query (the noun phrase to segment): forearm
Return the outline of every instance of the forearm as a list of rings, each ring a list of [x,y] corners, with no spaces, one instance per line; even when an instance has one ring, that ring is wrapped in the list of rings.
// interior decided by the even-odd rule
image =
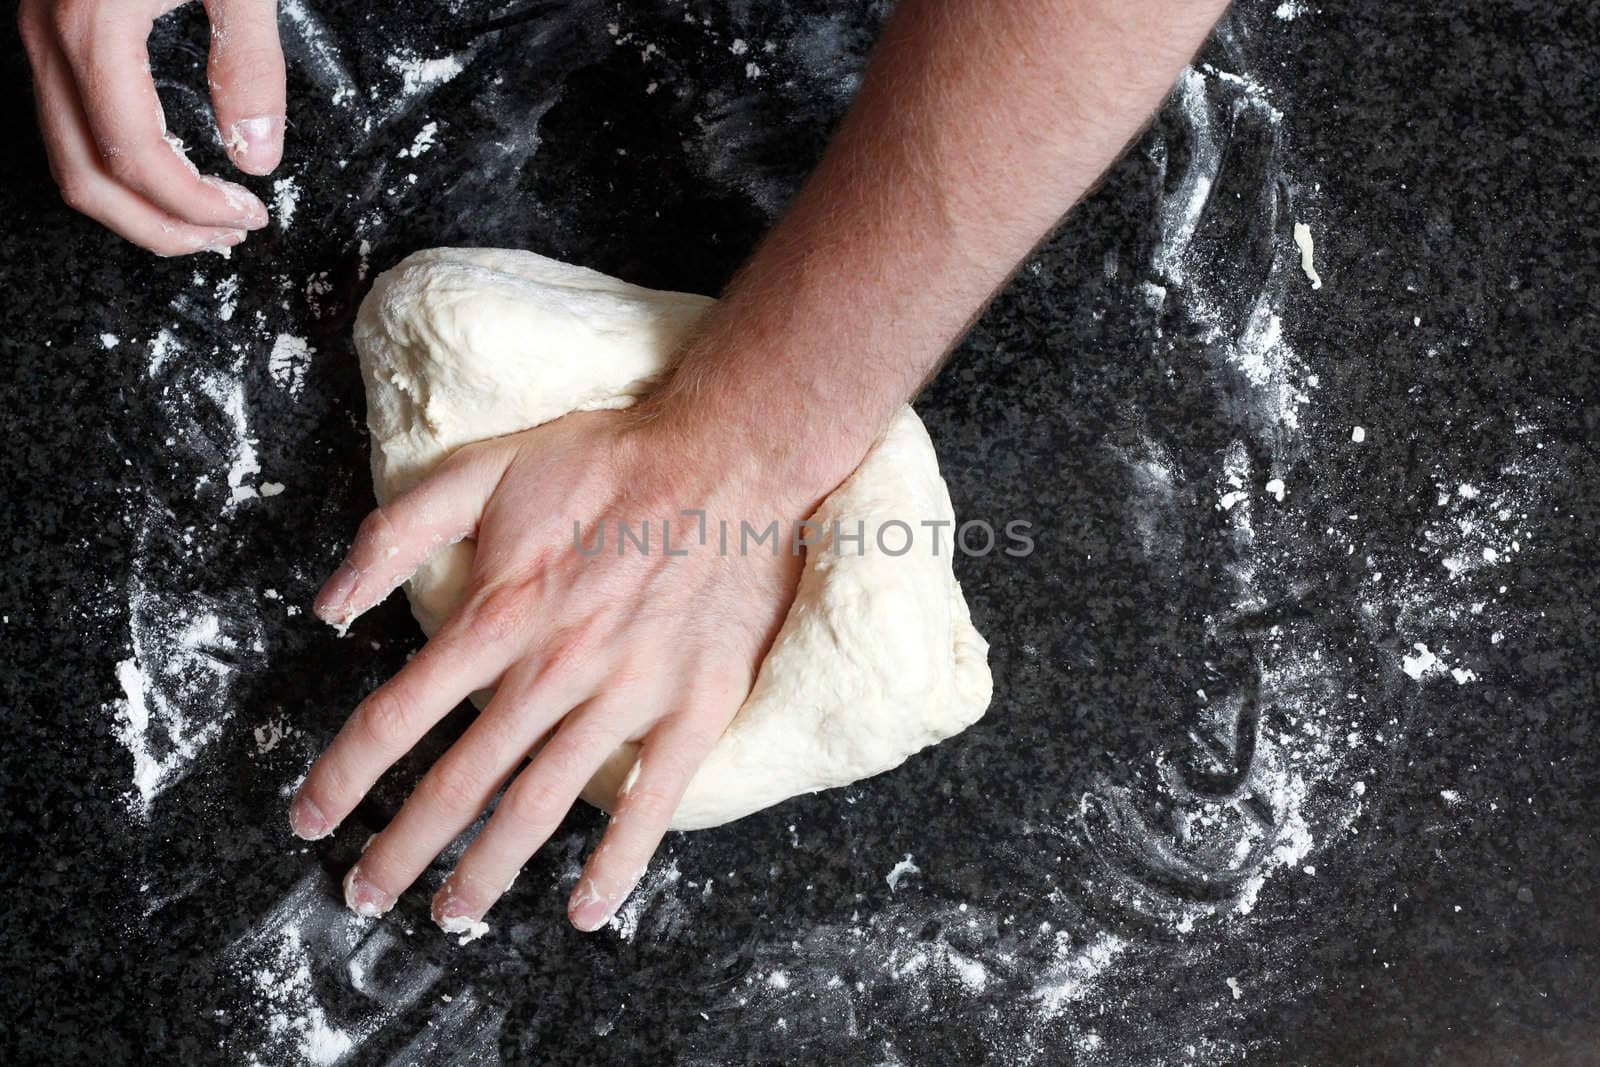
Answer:
[[[1161,100],[1227,4],[1214,0],[901,0],[868,67],[861,91],[825,156],[787,213],[731,284],[720,305],[689,347],[655,408],[693,410],[695,420],[734,428],[751,455],[824,492],[851,470],[897,406],[911,398],[1016,265],[1120,153]]]

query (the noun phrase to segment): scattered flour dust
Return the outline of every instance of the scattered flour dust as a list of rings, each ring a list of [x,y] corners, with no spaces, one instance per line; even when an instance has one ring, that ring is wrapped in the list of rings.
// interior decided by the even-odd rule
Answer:
[[[290,925],[284,929],[273,947],[273,954],[249,974],[269,1014],[268,1033],[289,1045],[307,1062],[318,1065],[336,1064],[352,1051],[356,1043],[351,1034],[329,1024],[326,1014],[314,997],[309,961],[298,929]]]
[[[252,434],[244,398],[244,383],[240,377],[218,373],[204,378],[200,384],[202,389],[218,406],[226,416],[233,430],[233,456],[225,477],[230,494],[224,504],[224,513],[230,512],[243,502],[258,497],[258,490],[250,481],[262,472],[256,448],[258,442]]]
[[[274,180],[273,187],[274,192],[273,210],[280,229],[288,229],[292,223],[298,207],[300,194],[298,183],[292,177]]]
[[[418,158],[434,147],[438,131],[438,125],[436,121],[430,121],[422,126],[408,149],[402,149],[398,154],[400,158]]]
[[[1491,460],[1492,465],[1465,472],[1436,463],[1431,473],[1433,504],[1406,551],[1365,555],[1365,577],[1361,587],[1361,619],[1374,638],[1398,637],[1394,660],[1403,674],[1416,683],[1452,681],[1458,687],[1479,682],[1489,650],[1523,634],[1531,621],[1504,605],[1509,591],[1507,565],[1541,546],[1540,525],[1558,470],[1547,453],[1542,419],[1515,413],[1512,448]],[[1348,537],[1352,552],[1360,538],[1360,530],[1329,529],[1334,535]]]
[[[122,695],[111,707],[113,733],[133,758],[132,789],[127,797],[130,810],[147,820],[157,799],[191,771],[202,751],[221,736],[234,711],[228,699],[241,671],[261,664],[264,650],[262,621],[253,609],[227,598],[210,598],[189,590],[169,590],[150,578],[142,561],[136,559],[128,591],[131,654],[116,665],[115,672]],[[154,520],[147,518],[138,538],[142,544],[155,540]]]
[[[430,960],[389,922],[373,922],[357,917],[340,903],[329,875],[315,867],[223,953],[228,971],[242,983],[247,998],[234,1015],[227,1040],[231,1061],[269,1067],[309,1064],[323,1067],[345,1061],[367,1040],[425,995],[444,975],[444,968]]]
[[[240,278],[236,275],[230,275],[217,283],[214,290],[216,302],[216,315],[219,320],[225,322],[231,321],[237,311],[239,295]]]
[[[334,105],[348,109],[360,109],[361,100],[348,67],[337,45],[318,14],[306,5],[305,0],[282,0],[279,6],[284,18],[285,37],[284,46],[291,60],[297,60],[308,69],[312,77]]]
[[[1078,1002],[1095,990],[1098,978],[1129,948],[1126,940],[1108,933],[1101,933],[1086,945],[1080,945],[1064,930],[1056,933],[1058,948],[1052,961],[1042,974],[1032,992],[1033,998],[1038,1001],[1043,1016],[1054,1017],[1062,1014],[1068,1005]]]
[[[624,941],[632,941],[639,933],[642,920],[651,912],[652,926],[658,931],[673,927],[682,922],[684,905],[671,891],[682,879],[676,859],[664,865],[656,864],[646,872],[631,895],[606,924]]]
[[[424,90],[447,82],[459,75],[466,67],[460,56],[451,55],[435,58],[424,58],[409,49],[403,49],[385,58],[385,65],[402,78],[401,94],[405,97],[411,97]]]
[[[218,616],[209,613],[187,618],[180,616],[173,627],[164,605],[152,612],[155,605],[136,578],[130,593],[132,655],[116,664],[116,676],[124,696],[114,711],[114,734],[134,758],[133,791],[128,798],[135,813],[148,820],[156,798],[188,772],[200,749],[218,737],[232,712],[224,706],[202,709],[186,698],[213,680],[224,682],[233,668],[215,653],[231,654],[232,642],[221,634]]]
[[[163,444],[170,454],[154,472],[149,493],[131,502],[123,519],[134,534],[126,595],[130,653],[113,668],[121,696],[110,705],[112,731],[133,759],[129,808],[146,819],[159,796],[189,774],[205,749],[221,737],[234,711],[229,698],[241,672],[257,668],[264,659],[264,626],[257,602],[231,589],[211,596],[196,587],[195,570],[203,568],[207,529],[179,521],[166,497],[213,500],[221,489],[217,518],[226,519],[243,502],[269,491],[252,483],[261,470],[246,408],[241,363],[221,368],[192,357],[172,330],[162,328],[148,344],[152,396],[172,434]],[[181,472],[197,468],[210,471],[192,485]]]
[[[268,369],[272,380],[292,396],[298,396],[302,391],[308,366],[314,350],[304,338],[288,333],[279,333],[273,343],[269,358]]]

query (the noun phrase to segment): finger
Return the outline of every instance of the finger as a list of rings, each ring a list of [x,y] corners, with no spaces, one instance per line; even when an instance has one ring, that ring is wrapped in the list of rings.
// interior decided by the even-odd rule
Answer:
[[[281,161],[285,120],[285,68],[277,21],[276,0],[206,0],[211,29],[208,75],[218,127],[226,150],[235,165],[247,173],[264,176]]]
[[[565,817],[585,784],[605,759],[630,733],[635,717],[611,695],[590,701],[570,714],[525,770],[511,783],[488,822],[433,900],[433,918],[447,933],[469,932],[507,889],[531,856],[543,845]]]
[[[150,29],[149,17],[136,5],[64,5],[63,51],[82,90],[82,102],[91,135],[112,178],[160,209],[192,224],[257,229],[267,224],[265,205],[245,187],[210,176],[201,176],[182,151],[182,142],[167,133],[164,114],[150,74],[146,39]]]
[[[34,72],[40,126],[53,174],[66,203],[129,241],[166,257],[210,250],[224,252],[244,239],[245,230],[235,227],[195,226],[159,209],[110,178],[95,147],[65,57],[43,31],[31,26],[24,34]]]
[[[684,715],[665,721],[648,735],[619,791],[607,830],[591,856],[568,904],[569,919],[580,931],[591,932],[606,924],[638,883],[669,827],[673,815],[700,765],[719,739],[722,730],[708,728],[694,715]]]
[[[464,448],[455,453],[421,483],[371,512],[361,525],[346,558],[321,589],[313,605],[314,614],[324,622],[343,629],[390,594],[440,549],[474,534],[486,502],[505,468],[504,454],[501,450]]]
[[[290,825],[297,835],[310,841],[326,836],[351,812],[383,773],[472,691],[494,685],[510,659],[505,644],[487,641],[458,613],[391,679],[375,690],[356,708],[325,753],[313,764],[290,807]]]
[[[509,671],[488,706],[469,729],[425,775],[393,821],[371,841],[345,881],[346,903],[360,914],[385,912],[440,852],[472,825],[537,742],[593,689],[591,675],[579,665],[547,664]]]

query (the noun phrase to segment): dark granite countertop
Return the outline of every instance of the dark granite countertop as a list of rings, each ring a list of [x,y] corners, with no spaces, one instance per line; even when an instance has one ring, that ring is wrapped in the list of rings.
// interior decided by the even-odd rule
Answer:
[[[283,0],[293,130],[280,173],[252,184],[277,218],[230,257],[156,261],[62,208],[39,148],[16,36],[8,31],[0,190],[0,345],[6,562],[0,582],[0,778],[5,796],[0,1043],[6,1063],[1582,1064],[1600,1062],[1600,743],[1595,651],[1600,110],[1595,8],[1536,0],[1459,5],[1241,3],[1126,160],[1021,271],[918,404],[942,456],[958,514],[1034,521],[1034,555],[961,559],[958,571],[991,650],[996,700],[980,724],[888,774],[701,833],[673,836],[617,923],[590,937],[566,925],[562,902],[601,818],[577,810],[493,915],[493,934],[460,948],[426,920],[428,879],[382,922],[357,921],[337,902],[336,880],[423,766],[408,759],[335,837],[306,847],[287,833],[286,794],[356,700],[419,644],[404,604],[391,601],[340,642],[304,610],[371,498],[350,319],[373,274],[422,246],[528,247],[650,285],[715,293],[797,186],[844,106],[887,4],[699,2],[386,5]],[[222,161],[202,96],[205,28],[196,4],[160,24],[152,55],[170,120],[207,170]],[[1308,225],[1323,286],[1312,290],[1292,237]]]

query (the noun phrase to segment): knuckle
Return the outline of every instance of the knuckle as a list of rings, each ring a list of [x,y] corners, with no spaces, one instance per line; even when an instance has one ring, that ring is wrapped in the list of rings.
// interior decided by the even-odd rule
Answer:
[[[423,799],[432,806],[453,814],[469,814],[477,812],[483,805],[487,791],[480,776],[475,769],[459,761],[447,760],[436,765],[425,778],[420,789]]]
[[[274,39],[270,45],[262,42],[236,43],[220,50],[213,49],[212,57],[219,72],[228,78],[237,77],[251,79],[271,73],[283,63],[282,54]]]
[[[125,151],[102,149],[101,155],[108,173],[119,183],[125,185],[132,185],[138,182],[142,174],[142,167],[133,154]]]
[[[580,766],[581,754],[586,748],[586,737],[568,729],[541,752],[535,772],[539,780],[546,784],[558,782],[582,782],[585,778]]]
[[[47,5],[50,25],[54,27],[58,33],[64,36],[74,35],[79,27],[83,24],[85,4],[84,0],[59,0],[55,3]]]
[[[627,809],[631,812],[657,814],[668,817],[676,807],[679,793],[662,781],[640,781],[625,796],[624,801]]]
[[[360,706],[359,721],[362,732],[368,740],[386,753],[405,749],[409,735],[410,707],[408,702],[387,689],[379,689],[370,695]]]
[[[369,513],[359,525],[353,545],[353,550],[374,554],[378,554],[391,548],[396,548],[398,539],[395,525],[391,518],[389,505],[381,505]]]
[[[539,778],[520,783],[505,798],[507,813],[516,825],[524,829],[533,831],[540,836],[557,826],[571,804],[571,798],[564,798],[550,781]]]
[[[658,754],[658,759],[664,765],[662,779],[679,789],[686,787],[696,772],[703,758],[700,754],[705,750],[696,743],[688,742]]]
[[[591,858],[590,873],[596,880],[609,887],[612,893],[625,896],[644,873],[654,852],[654,846],[659,839],[653,836],[613,832],[602,842]]]
[[[527,754],[528,746],[522,733],[520,717],[514,714],[492,714],[486,713],[479,716],[473,728],[482,732],[485,750],[500,755],[514,752],[520,756]]]
[[[685,721],[680,719],[671,723],[670,743],[659,746],[660,757],[671,768],[681,773],[682,780],[687,781],[695,772],[708,754],[721,739],[726,724],[714,721],[706,722]]]
[[[59,182],[59,189],[63,202],[71,209],[80,213],[89,214],[94,210],[97,200],[88,184],[78,177],[66,177]]]
[[[30,53],[34,52],[42,41],[45,24],[38,11],[38,4],[24,1],[19,7],[17,15],[17,25],[20,37]]]
[[[571,677],[594,653],[599,635],[587,625],[567,629],[558,635],[545,650],[543,673],[546,678],[559,680]],[[626,683],[618,683],[620,688]]]
[[[630,799],[652,798],[657,801],[664,800],[675,807],[677,798],[693,777],[699,765],[700,760],[685,749],[675,748],[670,750],[651,752],[647,764],[648,774],[643,774],[630,795]]]
[[[518,583],[497,585],[486,589],[477,596],[468,614],[468,626],[478,637],[494,642],[505,640],[525,631],[529,621],[531,598],[523,585]]]

